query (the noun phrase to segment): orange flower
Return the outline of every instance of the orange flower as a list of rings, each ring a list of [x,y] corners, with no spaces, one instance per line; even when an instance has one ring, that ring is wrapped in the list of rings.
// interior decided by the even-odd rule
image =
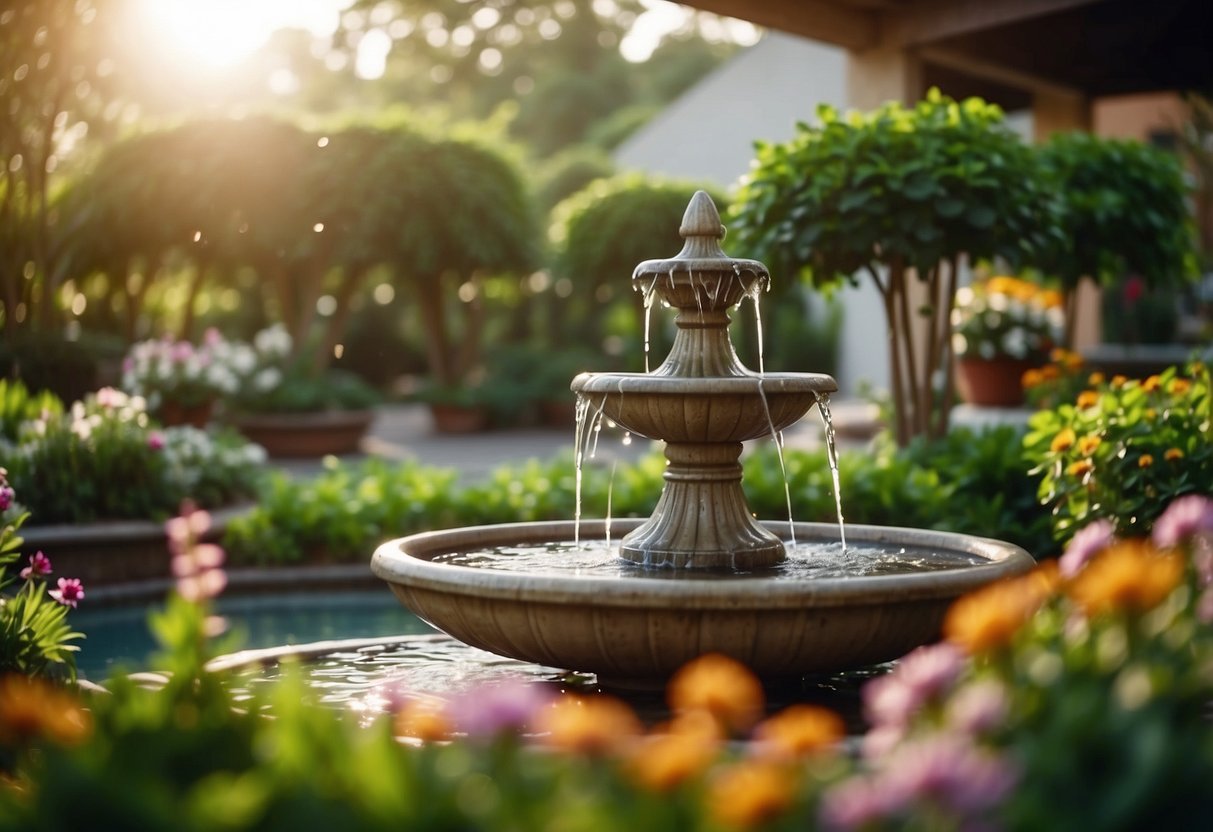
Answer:
[[[393,727],[395,736],[413,738],[426,742],[442,741],[451,738],[453,727],[440,706],[433,703],[417,700],[409,700],[395,716]]]
[[[1183,459],[1185,455],[1182,449],[1176,447],[1172,447],[1165,451],[1164,458],[1166,461],[1171,462],[1177,461]]]
[[[707,799],[709,809],[714,818],[724,825],[736,828],[750,828],[772,821],[791,807],[794,796],[795,782],[789,771],[784,767],[765,761],[742,761],[722,771],[711,784]]]
[[[754,732],[755,750],[761,756],[780,761],[792,761],[805,758],[817,752],[834,746],[845,737],[845,724],[838,714],[827,708],[802,704],[789,707],[759,724]]]
[[[1140,456],[1138,460],[1138,466],[1143,469],[1152,466],[1154,462],[1154,459],[1152,455],[1147,453]]]
[[[1074,444],[1077,438],[1073,429],[1067,427],[1061,430],[1053,439],[1050,447],[1053,453],[1061,453],[1070,449]]]
[[[74,745],[86,739],[91,734],[92,722],[90,714],[82,708],[76,698],[65,690],[38,679],[12,674],[0,679],[0,744],[22,745],[42,738],[61,745]]]
[[[719,743],[715,737],[709,734],[691,732],[662,734],[648,737],[638,744],[628,758],[625,771],[638,785],[654,791],[667,792],[705,771],[718,755]]]
[[[1026,389],[1030,389],[1038,386],[1045,380],[1042,371],[1036,368],[1025,370],[1021,377],[1021,386]]]
[[[1060,378],[1061,372],[1060,368],[1055,364],[1048,364],[1040,369],[1042,376],[1045,380],[1055,380]]]
[[[1096,390],[1085,390],[1078,395],[1076,402],[1076,406],[1080,409],[1085,409],[1093,407],[1097,405],[1101,396]]]
[[[1159,389],[1161,385],[1161,378],[1157,375],[1151,375],[1142,384],[1143,389],[1147,392],[1153,392]]]
[[[1090,374],[1087,382],[1093,387],[1097,387],[1105,382],[1105,375],[1101,372],[1096,371]]]
[[[1060,291],[1053,289],[1041,290],[1040,296],[1041,304],[1047,308],[1058,308],[1062,306],[1064,301],[1064,297]]]
[[[1158,605],[1179,583],[1183,575],[1184,563],[1180,555],[1173,552],[1161,553],[1144,540],[1131,540],[1117,543],[1096,556],[1068,585],[1066,593],[1090,616],[1121,609],[1146,611]]]
[[[1079,452],[1084,456],[1089,456],[1093,454],[1102,443],[1101,437],[1089,435],[1081,438],[1078,443]]]
[[[537,720],[537,729],[548,736],[548,743],[565,751],[598,756],[622,750],[643,732],[640,721],[628,705],[612,697],[600,695],[584,698],[566,696],[541,713]]]
[[[1191,388],[1191,382],[1187,379],[1179,378],[1172,379],[1167,391],[1173,395],[1180,396],[1185,395]]]
[[[1089,459],[1081,459],[1070,464],[1065,470],[1068,475],[1078,478],[1084,477],[1094,470],[1094,463]]]
[[[978,654],[1006,645],[1020,628],[1052,594],[1058,583],[1057,563],[1050,561],[1022,577],[998,581],[962,597],[952,604],[945,617],[943,627],[944,637],[970,654]]]
[[[1124,386],[1128,382],[1128,378],[1124,375],[1118,374],[1112,377],[1110,384],[1114,389],[1118,389]]]
[[[761,684],[751,671],[738,661],[719,653],[711,653],[694,660],[680,669],[670,681],[667,690],[667,699],[672,710],[678,713],[693,710],[704,710],[711,714],[726,731],[745,731],[760,719],[764,708],[764,696]]]

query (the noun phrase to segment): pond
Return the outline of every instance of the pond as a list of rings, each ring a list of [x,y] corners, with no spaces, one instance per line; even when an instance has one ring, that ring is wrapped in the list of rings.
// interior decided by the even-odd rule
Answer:
[[[386,586],[328,591],[292,591],[243,595],[229,592],[217,601],[217,612],[228,619],[230,630],[241,638],[235,649],[262,648],[290,644],[303,644],[331,639],[362,638],[432,633],[436,632],[402,606]],[[154,669],[151,659],[157,648],[148,626],[148,613],[161,607],[159,601],[145,603],[81,608],[69,618],[73,627],[86,635],[76,659],[81,676],[97,683],[105,680],[116,668],[130,671]]]

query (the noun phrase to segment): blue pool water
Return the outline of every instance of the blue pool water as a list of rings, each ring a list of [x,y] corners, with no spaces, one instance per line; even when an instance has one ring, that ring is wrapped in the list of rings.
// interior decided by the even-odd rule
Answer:
[[[216,611],[228,620],[229,630],[241,639],[232,649],[259,648],[290,644],[303,644],[322,640],[433,633],[433,629],[406,610],[385,586],[364,589],[327,591],[291,591],[240,596],[230,593],[219,599]],[[76,659],[81,676],[100,683],[118,668],[128,671],[156,669],[152,659],[157,647],[147,625],[148,612],[162,607],[162,602],[79,609],[69,618],[73,627],[86,635]]]

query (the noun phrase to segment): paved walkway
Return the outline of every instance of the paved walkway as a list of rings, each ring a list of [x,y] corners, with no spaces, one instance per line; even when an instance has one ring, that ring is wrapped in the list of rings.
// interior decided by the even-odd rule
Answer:
[[[522,428],[461,435],[435,433],[427,406],[415,404],[389,404],[380,407],[367,437],[362,440],[362,454],[342,457],[343,461],[356,461],[367,456],[396,461],[413,460],[428,466],[454,468],[471,477],[483,477],[504,464],[534,459],[549,460],[564,450],[571,453],[575,443],[573,424],[566,429]],[[868,430],[874,419],[874,408],[865,402],[833,402],[832,409],[835,423],[841,435]],[[598,444],[596,458],[630,460],[647,452],[652,445],[646,440],[633,441],[625,446],[620,432],[604,429]],[[822,441],[821,421],[814,412],[784,433],[787,447],[812,448]],[[313,459],[273,459],[272,464],[295,475],[306,476],[322,470],[322,461]]]

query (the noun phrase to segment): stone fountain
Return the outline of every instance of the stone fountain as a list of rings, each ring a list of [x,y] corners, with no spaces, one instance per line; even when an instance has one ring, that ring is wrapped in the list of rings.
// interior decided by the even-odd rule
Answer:
[[[895,658],[937,637],[944,612],[955,598],[995,579],[1027,571],[1035,563],[1024,550],[1000,541],[928,530],[850,525],[846,529],[848,552],[870,550],[900,569],[819,575],[787,567],[792,537],[802,560],[829,557],[820,551],[839,540],[839,526],[754,520],[741,489],[743,441],[775,434],[796,422],[838,386],[831,376],[811,373],[755,373],[742,366],[728,337],[729,310],[766,287],[770,275],[760,262],[729,258],[719,246],[725,232],[711,198],[699,191],[691,200],[679,230],[685,246],[673,259],[643,261],[633,273],[633,287],[676,308],[677,333],[669,355],[655,371],[643,373],[583,373],[571,381],[588,418],[608,418],[635,434],[666,442],[665,487],[649,520],[508,524],[424,533],[385,543],[373,554],[372,569],[415,614],[463,642],[505,656],[558,668],[596,672],[601,683],[621,687],[657,687],[684,663],[710,650],[729,654],[768,679],[863,666]],[[525,566],[496,568],[509,555],[481,560],[477,553],[528,550],[541,553],[524,559]],[[583,568],[586,548],[603,552],[612,568]],[[623,534],[615,553],[607,541],[616,534]]]

